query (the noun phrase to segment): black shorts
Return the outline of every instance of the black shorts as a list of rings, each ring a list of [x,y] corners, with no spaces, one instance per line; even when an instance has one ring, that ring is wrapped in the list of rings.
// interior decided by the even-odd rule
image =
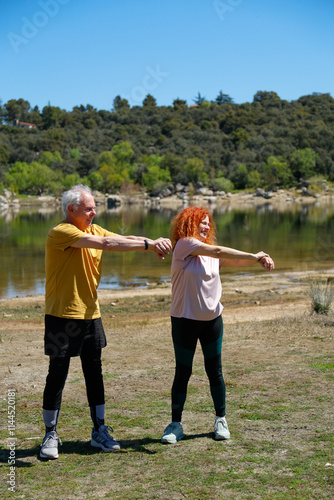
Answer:
[[[107,344],[106,338],[101,318],[89,320],[80,319],[62,318],[49,315],[45,315],[45,325],[44,348],[45,354],[51,357],[69,357],[80,356],[84,341],[90,343],[92,349],[99,349],[104,348]]]

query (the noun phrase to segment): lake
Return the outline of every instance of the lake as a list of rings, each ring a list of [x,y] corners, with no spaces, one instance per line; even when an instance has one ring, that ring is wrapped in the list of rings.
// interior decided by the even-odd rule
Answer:
[[[275,210],[269,205],[233,210],[226,207],[213,210],[214,217],[218,232],[218,244],[254,252],[261,250],[268,252],[274,258],[277,271],[323,269],[334,267],[334,206],[316,206],[318,204],[294,206],[283,212]],[[0,216],[0,246],[2,271],[0,275],[0,298],[17,297],[44,293],[44,246],[48,229],[62,219],[62,213],[41,209],[33,211],[9,212]],[[153,253],[130,252],[121,254],[104,252],[103,273],[100,288],[145,287],[158,282],[170,282],[171,256],[162,261]],[[137,206],[121,210],[99,210],[94,222],[118,234],[144,235],[153,239],[169,235],[170,221],[177,211],[152,209]],[[247,268],[224,270],[224,274],[232,272],[238,275],[261,272],[260,266]]]

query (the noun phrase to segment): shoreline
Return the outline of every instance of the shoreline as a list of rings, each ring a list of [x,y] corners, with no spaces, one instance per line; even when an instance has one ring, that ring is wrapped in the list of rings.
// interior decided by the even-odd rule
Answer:
[[[281,189],[276,192],[264,193],[264,196],[260,195],[255,192],[244,191],[236,193],[213,193],[208,190],[208,194],[195,195],[191,197],[184,195],[173,194],[165,197],[159,196],[151,197],[146,193],[112,194],[102,194],[97,192],[93,192],[98,209],[117,210],[135,206],[140,207],[167,209],[172,209],[176,210],[189,205],[198,205],[208,206],[212,209],[221,208],[231,209],[261,207],[268,207],[280,211],[289,210],[293,207],[316,206],[329,206],[334,205],[334,192],[330,189],[321,194],[304,196],[301,190],[291,189]],[[48,196],[41,196],[13,197],[6,199],[6,205],[2,205],[3,213],[14,211],[14,212],[29,208],[37,208],[43,211],[53,211],[61,207],[61,202],[60,198],[52,195]]]
[[[276,271],[247,276],[229,275],[222,279],[223,292],[222,303],[224,305],[223,316],[225,323],[236,323],[254,320],[263,321],[273,319],[280,319],[290,317],[296,317],[311,313],[311,301],[308,290],[310,283],[314,280],[320,280],[329,282],[334,281],[334,268],[322,270],[302,271]],[[114,306],[117,302],[138,297],[159,297],[166,301],[171,295],[171,284],[162,284],[144,288],[110,289],[98,289],[98,295],[100,306]],[[25,297],[17,297],[0,299],[0,306],[2,310],[8,308],[12,310],[30,306],[44,308],[44,295],[30,295]],[[165,313],[170,312],[168,306]]]

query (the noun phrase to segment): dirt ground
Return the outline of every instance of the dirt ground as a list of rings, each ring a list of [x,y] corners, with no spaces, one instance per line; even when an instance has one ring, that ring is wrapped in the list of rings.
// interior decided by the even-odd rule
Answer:
[[[295,272],[280,273],[275,271],[271,273],[260,273],[249,276],[230,275],[223,279],[223,293],[222,302],[224,306],[223,317],[225,325],[238,325],[246,322],[276,320],[280,321],[285,319],[310,315],[310,301],[307,290],[309,281],[319,277],[319,272]],[[44,384],[47,367],[47,359],[43,353],[43,314],[44,296],[29,296],[24,298],[0,299],[1,334],[0,351],[1,358],[0,379],[1,394],[11,387],[40,391]],[[166,339],[169,334],[169,303],[171,292],[170,286],[149,289],[99,290],[99,297],[101,308],[121,306],[134,297],[138,297],[142,300],[147,299],[146,310],[136,313],[129,309],[129,315],[124,317],[115,313],[102,314],[109,344],[117,344],[113,354],[124,340],[124,329],[134,327],[138,343],[145,342],[145,338],[152,338],[162,331]],[[166,301],[159,313],[150,313],[150,300]],[[323,279],[333,277],[334,270],[327,270],[320,273]],[[144,350],[141,354],[142,365],[146,364]],[[258,356],[256,344],[253,349],[254,358]],[[152,353],[147,350],[148,364]]]

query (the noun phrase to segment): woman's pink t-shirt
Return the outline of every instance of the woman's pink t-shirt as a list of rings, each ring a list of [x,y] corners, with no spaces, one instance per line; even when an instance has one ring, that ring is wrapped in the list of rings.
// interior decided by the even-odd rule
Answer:
[[[190,256],[191,253],[204,244],[196,238],[185,238],[177,241],[173,253],[171,270],[172,292],[172,300],[170,312],[173,317],[207,321],[217,318],[221,314],[223,307],[220,301],[222,293],[222,288],[219,273],[219,259],[205,256]]]

